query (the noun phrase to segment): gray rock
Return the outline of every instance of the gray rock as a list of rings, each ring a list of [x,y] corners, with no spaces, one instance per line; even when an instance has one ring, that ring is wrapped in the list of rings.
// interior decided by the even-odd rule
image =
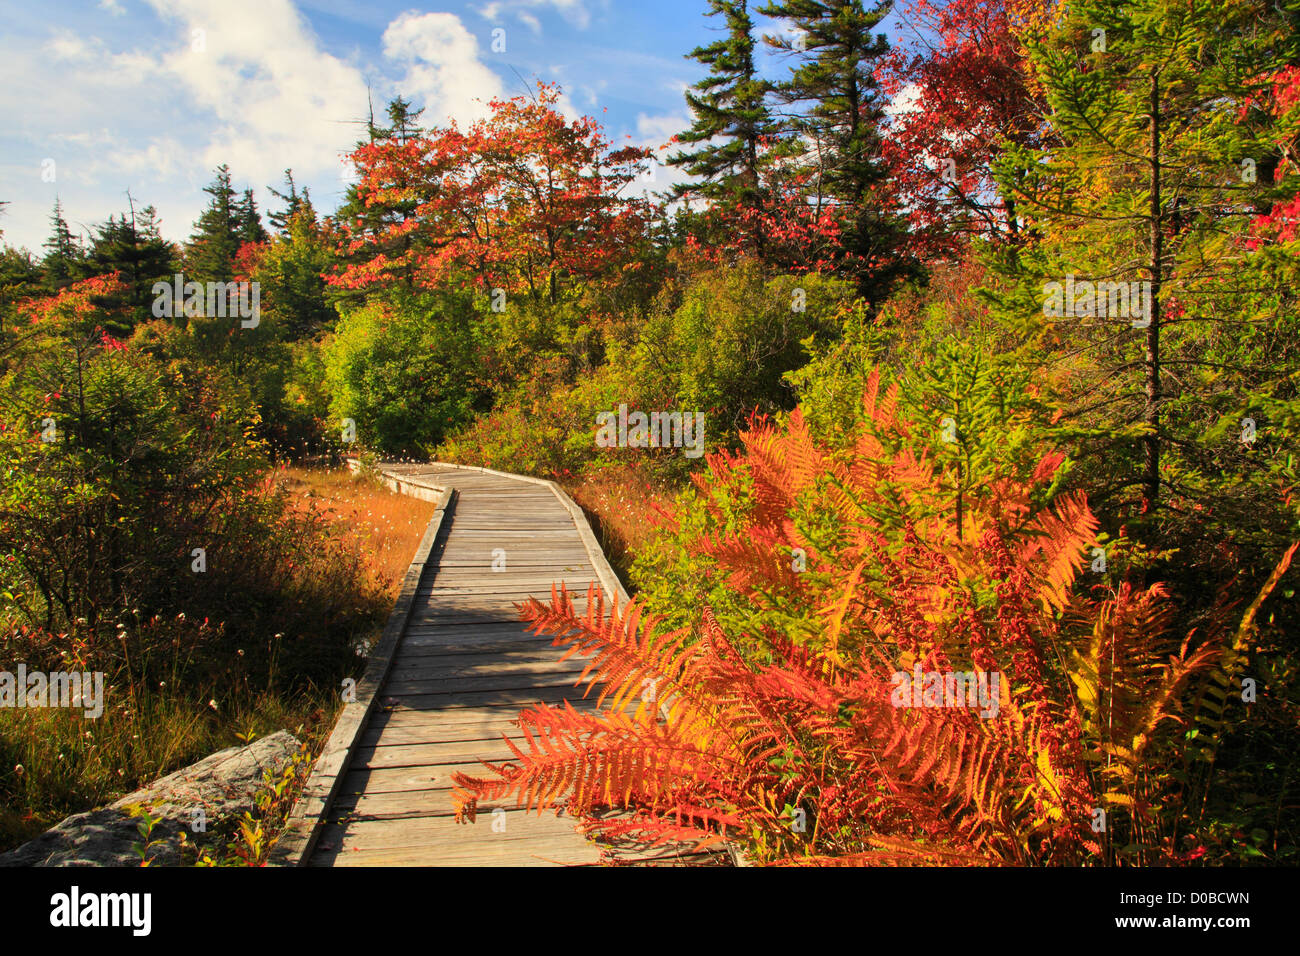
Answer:
[[[228,748],[167,776],[104,807],[68,817],[49,831],[0,857],[0,866],[139,866],[142,860],[132,845],[143,842],[138,829],[140,818],[131,814],[132,808],[147,807],[157,822],[149,839],[160,841],[149,848],[149,859],[153,866],[181,865],[183,861],[177,845],[180,832],[190,829],[195,809],[203,809],[209,835],[220,820],[239,816],[253,807],[253,796],[263,782],[265,770],[277,773],[299,749],[299,741],[285,730],[245,745]],[[204,833],[190,833],[190,839],[202,843]]]

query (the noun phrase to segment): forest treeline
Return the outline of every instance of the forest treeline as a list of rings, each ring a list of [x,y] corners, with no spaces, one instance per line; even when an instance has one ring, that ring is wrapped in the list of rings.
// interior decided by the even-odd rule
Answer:
[[[356,175],[340,207],[324,215],[287,170],[266,215],[223,165],[187,243],[164,241],[153,208],[134,203],[79,240],[56,203],[42,256],[5,246],[0,262],[1,573],[9,653],[126,663],[123,621],[214,617],[202,602],[237,593],[248,633],[316,626],[336,636],[346,615],[284,569],[311,540],[280,524],[284,503],[256,489],[272,462],[345,452],[466,462],[583,483],[628,481],[619,517],[639,528],[627,570],[640,610],[584,622],[561,602],[527,609],[538,626],[599,648],[615,707],[601,718],[537,709],[523,717],[553,743],[495,777],[462,779],[457,810],[468,820],[478,798],[513,791],[560,800],[608,832],[738,842],[758,861],[1099,863],[1296,862],[1299,698],[1295,587],[1300,262],[1300,2],[904,0],[897,46],[880,31],[890,3],[712,0],[702,6],[719,39],[687,53],[707,74],[686,93],[692,119],[665,154],[685,180],[664,195],[644,194],[653,151],[614,144],[594,118],[566,119],[553,84],[494,102],[476,124],[431,126],[408,100],[395,98],[348,155]],[[596,441],[599,421],[619,412],[703,414],[707,460],[666,444]],[[897,674],[1000,674],[997,717],[897,696]],[[258,283],[258,321],[156,309],[176,273],[195,283]],[[183,569],[199,546],[232,559],[196,593]],[[171,622],[142,658],[198,635]],[[651,486],[675,499],[660,515],[646,506]],[[646,679],[673,705],[662,712],[642,695]],[[284,623],[284,588],[300,598],[298,618]],[[630,814],[601,817],[612,793]],[[757,13],[787,28],[762,37]],[[322,571],[310,585],[348,591]],[[22,785],[0,764],[0,791]]]

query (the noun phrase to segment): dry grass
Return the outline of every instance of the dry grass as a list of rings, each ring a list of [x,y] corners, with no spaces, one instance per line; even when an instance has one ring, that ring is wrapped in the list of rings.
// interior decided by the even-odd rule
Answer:
[[[19,844],[71,813],[100,805],[148,781],[227,746],[283,728],[291,729],[317,753],[332,725],[339,698],[333,680],[288,686],[274,679],[277,662],[292,642],[302,642],[293,666],[295,674],[326,635],[283,627],[285,634],[265,634],[270,661],[237,651],[245,671],[233,666],[214,686],[208,678],[180,675],[191,662],[187,657],[165,681],[133,682],[130,674],[109,674],[108,683],[116,682],[118,703],[93,722],[68,709],[0,709],[0,851]],[[312,513],[338,531],[343,547],[316,549],[286,577],[284,601],[308,599],[323,588],[362,585],[354,599],[374,611],[375,622],[357,612],[363,630],[353,635],[358,644],[376,638],[434,510],[434,504],[395,493],[375,481],[352,476],[347,470],[291,468],[277,471],[273,480],[288,491],[291,508]],[[194,639],[193,627],[172,622],[179,648]],[[348,635],[329,635],[334,644]],[[210,646],[195,654],[212,653]]]
[[[296,507],[316,510],[342,530],[347,542],[357,548],[374,583],[395,598],[403,578],[436,509],[433,503],[397,493],[370,478],[354,475],[345,467],[334,469],[287,467],[278,472],[278,480],[289,492]]]
[[[638,462],[621,463],[586,471],[577,480],[562,481],[564,488],[587,515],[611,565],[627,586],[627,570],[637,551],[648,537],[656,517],[654,504],[667,505],[672,501],[673,491],[669,486],[651,477]]]

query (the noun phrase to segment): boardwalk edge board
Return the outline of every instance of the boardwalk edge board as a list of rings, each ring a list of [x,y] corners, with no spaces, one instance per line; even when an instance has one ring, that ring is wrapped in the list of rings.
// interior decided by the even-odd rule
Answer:
[[[567,513],[591,564],[582,576],[593,574],[607,598],[624,607],[631,599],[608,561],[581,507],[554,481],[477,466],[432,462],[421,465],[379,463],[373,470],[377,478],[393,491],[437,503],[437,508],[403,580],[401,591],[381,637],[371,654],[354,700],[345,704],[269,859],[273,866],[311,866],[321,838],[329,832],[332,807],[350,800],[347,780],[353,771],[376,772],[366,766],[376,758],[387,762],[396,753],[377,748],[380,741],[365,738],[382,692],[386,692],[407,637],[421,629],[443,631],[449,626],[430,616],[440,596],[453,606],[447,611],[459,615],[454,606],[465,597],[454,593],[437,594],[435,578],[422,587],[426,572],[456,571],[455,566],[441,567],[444,555],[434,556],[437,543],[449,532],[461,497],[452,478],[446,488],[436,482],[453,470],[475,472],[519,483],[543,486]],[[353,473],[363,470],[360,460],[347,459]],[[454,592],[465,584],[459,574],[451,579]],[[417,679],[404,689],[410,694],[423,687]],[[507,680],[510,674],[482,675],[483,679]],[[465,742],[452,738],[444,745],[463,748]],[[562,569],[552,569],[554,577],[573,577]],[[440,741],[424,741],[423,748],[444,746]],[[556,673],[567,687],[572,675]],[[446,682],[441,679],[430,683],[430,692]],[[488,529],[471,531],[474,537],[484,536]],[[450,688],[435,695],[441,698],[452,692]],[[530,678],[530,691],[537,691]],[[408,740],[400,746],[414,746]]]
[[[354,747],[360,742],[372,709],[395,658],[397,649],[415,606],[416,591],[434,544],[445,521],[455,494],[453,490],[395,477],[385,483],[404,493],[437,503],[437,507],[405,576],[398,598],[380,640],[369,656],[366,670],[356,689],[355,700],[345,703],[330,736],[286,822],[286,826],[270,855],[271,865],[302,866],[307,861],[324,826],[331,803],[342,785]]]

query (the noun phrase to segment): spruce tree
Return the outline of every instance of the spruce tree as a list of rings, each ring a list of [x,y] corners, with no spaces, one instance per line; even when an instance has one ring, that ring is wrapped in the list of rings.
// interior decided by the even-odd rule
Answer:
[[[50,218],[51,234],[44,244],[45,254],[41,262],[47,288],[56,291],[66,287],[76,280],[79,266],[84,256],[84,252],[79,241],[72,234],[64,217],[60,199],[57,198]]]
[[[17,302],[43,294],[40,265],[27,249],[17,249],[5,244],[0,250],[0,338],[14,326]],[[0,342],[0,357],[3,357],[3,342]]]
[[[289,221],[287,231],[271,241],[256,274],[262,285],[263,298],[268,319],[287,340],[309,338],[332,325],[336,315],[327,298],[323,275],[328,272],[333,262],[332,250],[310,204],[304,202]]]
[[[372,197],[370,203],[362,199],[357,183],[352,183],[347,189],[344,200],[335,213],[336,220],[353,225],[355,233],[367,235],[376,243],[386,243],[385,252],[394,256],[403,255],[410,249],[412,238],[404,235],[394,240],[383,240],[390,225],[401,222],[414,213],[422,201],[416,198],[377,201]],[[398,96],[389,103],[386,111],[392,125],[388,127],[376,126],[372,115],[366,123],[368,139],[356,142],[357,149],[369,146],[403,146],[423,131],[416,124],[424,109],[412,110],[409,102]],[[362,297],[355,293],[336,291],[335,296],[338,302],[359,301]],[[355,261],[355,257],[345,254],[339,257],[344,264]],[[363,250],[357,256],[370,254]],[[411,285],[408,277],[407,286]]]
[[[874,193],[887,177],[880,155],[883,103],[873,71],[889,47],[884,35],[872,32],[892,7],[892,0],[886,0],[867,9],[862,0],[775,0],[758,9],[766,16],[788,20],[797,32],[797,38],[768,36],[767,43],[798,58],[788,79],[773,86],[778,100],[795,108],[790,127],[805,145],[804,160],[811,175],[811,199],[818,208],[830,207],[840,220],[843,247],[853,264],[848,267],[857,277],[862,294],[875,299],[905,269],[898,257],[904,238],[902,227],[884,212],[884,203]]]
[[[386,129],[378,129],[379,138],[389,138],[402,145],[420,134],[418,121],[425,109],[411,110],[412,104],[399,95],[388,104],[387,112],[391,126]]]
[[[1077,0],[1057,21],[1027,39],[1028,60],[1044,90],[1058,141],[1049,149],[1009,148],[995,168],[1000,184],[1015,198],[1032,244],[1021,250],[1004,250],[992,261],[1008,290],[995,300],[996,310],[1028,345],[1026,359],[1064,407],[1063,436],[1089,464],[1090,498],[1127,530],[1138,566],[1153,568],[1157,550],[1177,546],[1197,554],[1210,521],[1231,524],[1238,542],[1279,533],[1274,505],[1283,495],[1265,480],[1271,465],[1299,452],[1291,423],[1300,419],[1294,376],[1300,339],[1294,328],[1296,266],[1252,237],[1251,221],[1260,207],[1298,188],[1291,166],[1283,183],[1259,176],[1259,167],[1279,167],[1280,144],[1294,142],[1300,115],[1264,111],[1277,69],[1294,61],[1300,43],[1284,16],[1243,7],[1217,9],[1175,0],[1141,0],[1119,7],[1097,0]]]
[[[241,241],[240,203],[232,187],[229,168],[224,164],[217,168],[215,180],[203,190],[212,197],[196,224],[185,252],[186,278],[201,282],[228,282],[233,278],[236,257]]]
[[[302,208],[312,208],[310,200],[309,190],[305,188],[299,194],[291,169],[285,169],[285,186],[286,192],[282,192],[273,187],[268,187],[269,191],[277,198],[286,204],[283,210],[269,211],[267,218],[274,230],[281,235],[287,235],[290,223]],[[314,208],[311,219],[315,220]]]
[[[861,202],[873,185],[881,181],[885,173],[879,159],[879,125],[884,117],[872,69],[889,48],[884,35],[871,33],[891,7],[889,0],[866,10],[861,0],[780,0],[766,4],[759,11],[767,16],[786,19],[799,31],[799,38],[769,37],[769,42],[778,49],[798,53],[799,60],[786,81],[776,84],[777,97],[789,104],[810,104],[796,120],[795,128],[812,139],[820,153],[821,179],[826,193],[854,204]]]
[[[238,227],[237,232],[240,243],[258,243],[265,242],[269,239],[269,235],[263,226],[256,206],[253,189],[249,188],[244,191],[237,208]]]
[[[154,283],[162,281],[170,282],[175,270],[174,249],[160,236],[155,207],[147,206],[137,212],[132,201],[128,212],[119,217],[110,215],[108,220],[95,228],[94,235],[84,261],[77,267],[80,276],[105,275],[116,272],[128,290],[112,304],[130,309],[134,321],[148,320],[151,316]]]
[[[766,101],[769,84],[757,74],[754,59],[753,25],[746,0],[711,0],[707,16],[721,16],[725,19],[726,37],[716,42],[693,50],[688,56],[710,68],[710,73],[685,93],[694,118],[691,128],[678,136],[679,141],[698,147],[690,151],[679,151],[666,161],[700,180],[673,188],[677,196],[698,195],[713,202],[757,214],[763,208],[764,196],[760,173],[765,141],[776,136],[777,128]],[[765,248],[762,234],[754,236],[755,250],[761,258]]]

